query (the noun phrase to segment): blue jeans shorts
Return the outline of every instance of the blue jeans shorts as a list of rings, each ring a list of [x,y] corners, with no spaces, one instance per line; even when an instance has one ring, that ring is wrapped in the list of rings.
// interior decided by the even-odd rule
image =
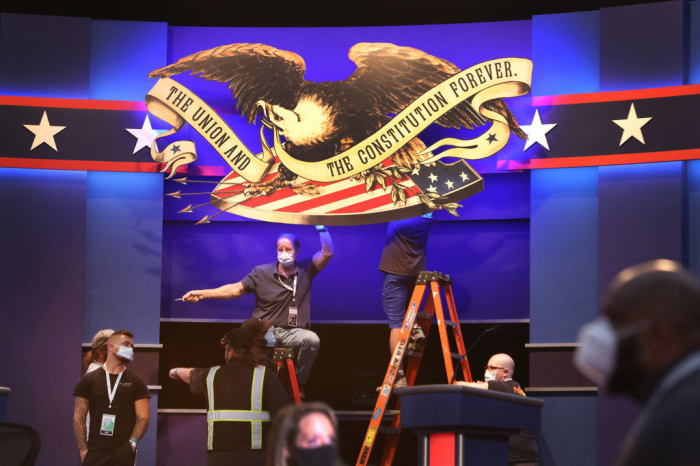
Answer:
[[[382,306],[387,316],[390,329],[399,328],[402,326],[410,299],[416,282],[416,277],[393,274],[385,272],[382,289]]]

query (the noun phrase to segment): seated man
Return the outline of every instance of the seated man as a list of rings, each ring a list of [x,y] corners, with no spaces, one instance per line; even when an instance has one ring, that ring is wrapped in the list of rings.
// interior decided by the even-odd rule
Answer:
[[[191,290],[182,297],[183,301],[195,303],[205,299],[234,299],[254,292],[256,299],[256,306],[253,313],[253,317],[274,322],[274,333],[278,346],[291,348],[297,351],[297,377],[302,395],[313,363],[320,347],[320,341],[317,335],[310,330],[310,299],[312,280],[327,264],[333,255],[333,246],[330,235],[325,227],[317,226],[322,247],[312,258],[296,261],[301,246],[295,234],[284,233],[276,239],[277,261],[257,266],[239,282],[225,285],[215,289]]]
[[[518,382],[512,379],[514,371],[514,361],[510,356],[504,353],[492,355],[485,368],[484,381],[474,382],[465,382],[459,381],[455,383],[482,389],[492,390],[526,396]],[[539,457],[538,450],[533,432],[529,430],[522,430],[517,434],[512,434],[509,439],[509,465],[514,466],[535,466],[539,464]]]

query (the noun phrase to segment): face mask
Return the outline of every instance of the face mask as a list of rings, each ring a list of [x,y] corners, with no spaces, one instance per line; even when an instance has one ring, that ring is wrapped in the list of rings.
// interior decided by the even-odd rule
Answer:
[[[291,266],[294,262],[293,253],[289,252],[278,252],[277,257],[278,262],[284,267],[286,267]]]
[[[315,448],[304,449],[296,447],[294,458],[290,458],[288,462],[289,466],[333,466],[337,459],[337,447],[334,445],[327,445]]]
[[[118,346],[119,349],[116,353],[116,355],[128,360],[128,361],[132,361],[133,359],[133,348],[124,346]]]
[[[615,368],[610,377],[607,383],[608,392],[612,394],[628,394],[643,401],[648,394],[645,391],[647,387],[643,382],[645,377],[641,369],[641,363],[643,356],[637,338],[630,337],[619,340],[618,345]]]
[[[268,347],[272,347],[274,348],[276,344],[276,338],[272,328],[269,328],[264,337],[266,341],[266,346]]]
[[[590,379],[600,385],[607,385],[609,393],[633,393],[642,378],[640,366],[641,354],[637,339],[633,337],[648,325],[648,321],[639,321],[621,328],[616,331],[607,318],[603,317],[585,325],[581,330],[578,338],[580,345],[574,356],[575,366]]]
[[[617,351],[617,337],[612,326],[607,318],[600,318],[583,326],[579,332],[578,339],[580,345],[577,349],[574,356],[574,363],[578,370],[592,381],[599,385],[604,385],[611,375],[615,365],[615,359]]]
[[[489,381],[495,381],[496,379],[496,372],[491,372],[493,371],[486,370],[484,373],[484,381],[488,382]]]

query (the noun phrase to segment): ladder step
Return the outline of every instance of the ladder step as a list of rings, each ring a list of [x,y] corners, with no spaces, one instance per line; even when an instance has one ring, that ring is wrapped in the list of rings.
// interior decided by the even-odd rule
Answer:
[[[445,324],[454,328],[456,328],[459,326],[454,322],[445,320]]]
[[[417,312],[416,315],[416,317],[427,319],[432,319],[432,315],[428,313],[422,312]]]
[[[415,358],[420,358],[422,353],[408,349],[407,349],[405,350],[404,351],[404,355],[407,356]]]
[[[444,282],[449,284],[453,283],[450,275],[445,274],[438,272],[433,272],[423,271],[425,272],[420,272],[415,283],[421,285],[431,282]]]
[[[378,428],[378,432],[393,435],[397,435],[401,432],[399,428],[394,428],[386,426],[381,426]]]
[[[466,355],[463,355],[456,353],[451,352],[450,355],[451,353],[452,358],[462,360],[466,358]]]

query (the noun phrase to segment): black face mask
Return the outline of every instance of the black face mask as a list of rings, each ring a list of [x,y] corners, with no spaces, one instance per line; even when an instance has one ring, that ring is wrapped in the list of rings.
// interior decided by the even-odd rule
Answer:
[[[643,398],[643,384],[644,377],[641,371],[640,364],[640,352],[638,339],[638,335],[634,335],[619,341],[618,346],[615,368],[607,384],[608,391],[612,394],[628,394],[638,399]]]
[[[333,466],[337,459],[337,449],[335,445],[326,445],[321,447],[304,449],[296,447],[294,454],[294,457],[289,459],[288,464],[291,466]]]

